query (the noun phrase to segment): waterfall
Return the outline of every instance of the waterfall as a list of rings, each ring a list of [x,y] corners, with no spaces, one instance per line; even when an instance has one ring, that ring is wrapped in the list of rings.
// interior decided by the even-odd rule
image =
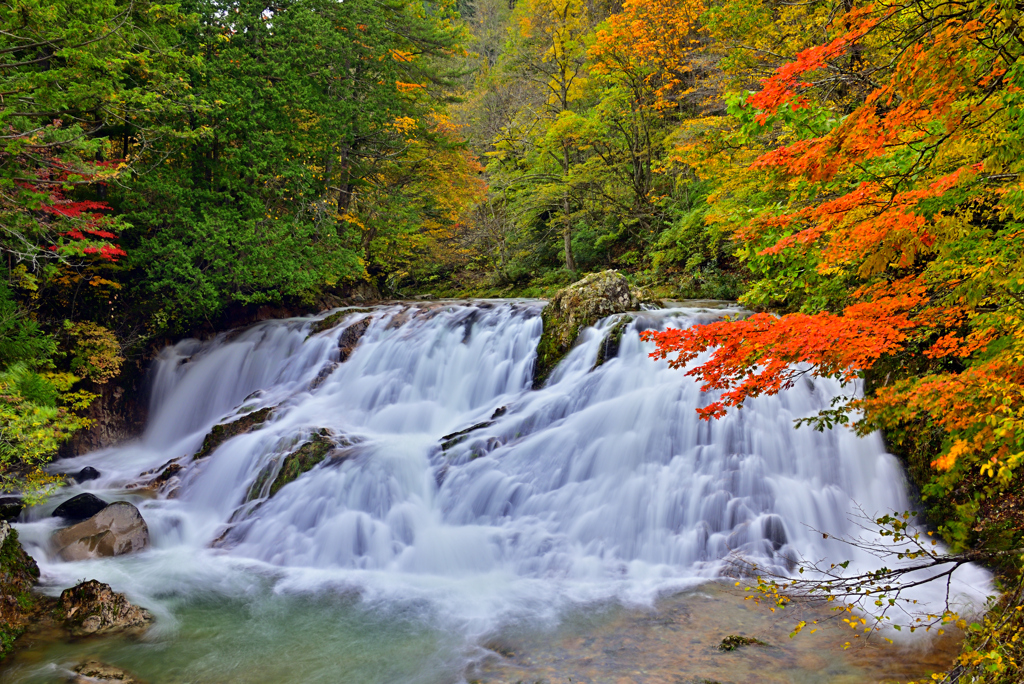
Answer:
[[[150,526],[154,549],[138,557],[89,562],[89,573],[118,578],[152,600],[193,576],[224,583],[228,564],[274,569],[281,582],[303,587],[324,580],[409,593],[444,585],[444,596],[488,594],[485,585],[501,585],[506,595],[535,596],[534,611],[560,590],[573,597],[644,596],[726,574],[738,558],[785,571],[799,558],[869,565],[875,560],[835,539],[857,533],[855,513],[874,516],[910,508],[903,472],[878,435],[859,437],[843,427],[820,432],[793,423],[826,407],[844,389],[833,381],[806,378],[778,396],[756,398],[719,421],[701,422],[693,409],[711,401],[687,375],[647,356],[652,346],[639,340],[638,330],[712,321],[736,309],[681,307],[611,317],[584,332],[541,390],[531,390],[542,303],[533,300],[381,306],[368,310],[342,310],[334,327],[315,332],[312,317],[271,321],[206,342],[186,340],[162,351],[152,369],[150,423],[137,441],[58,464],[68,471],[92,464],[103,476],[72,488],[136,501]],[[41,515],[22,527],[48,577],[69,581],[84,571],[48,557],[43,540],[53,524]],[[315,446],[318,463],[269,494],[290,456],[305,445]],[[255,414],[260,420],[194,459],[213,426]],[[139,492],[170,461],[182,467],[152,496]],[[968,581],[988,587],[981,571],[966,569]],[[607,337],[614,326],[624,329],[617,351]]]

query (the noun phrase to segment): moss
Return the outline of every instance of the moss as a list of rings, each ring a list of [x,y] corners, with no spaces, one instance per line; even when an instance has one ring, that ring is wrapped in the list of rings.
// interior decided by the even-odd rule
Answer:
[[[39,577],[39,569],[33,559],[24,551],[19,542],[17,532],[7,526],[7,533],[0,548],[0,661],[10,652],[16,639],[23,633],[30,613],[36,606],[36,597],[30,592]]]
[[[242,416],[232,421],[215,425],[204,439],[203,443],[194,458],[198,460],[206,457],[222,444],[233,437],[246,433],[261,426],[269,416],[273,409],[269,407]]]
[[[719,646],[719,650],[728,652],[733,651],[741,647],[750,645],[767,646],[766,643],[755,638],[738,635],[729,635],[722,640]]]
[[[270,487],[268,496],[272,497],[282,488],[313,468],[320,463],[335,446],[325,433],[326,429],[315,434],[305,443],[296,450],[284,458],[276,477]]]
[[[540,388],[552,371],[573,346],[581,330],[607,316],[635,309],[639,303],[638,293],[631,290],[625,278],[616,271],[610,270],[589,275],[556,293],[542,312],[543,332],[538,345],[533,387]]]

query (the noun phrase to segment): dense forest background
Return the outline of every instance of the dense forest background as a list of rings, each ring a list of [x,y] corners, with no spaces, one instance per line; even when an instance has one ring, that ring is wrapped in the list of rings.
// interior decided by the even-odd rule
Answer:
[[[84,413],[103,385],[166,339],[224,327],[240,311],[266,304],[311,311],[360,291],[391,297],[545,295],[591,271],[616,267],[657,298],[733,298],[764,314],[659,338],[662,351],[687,362],[699,351],[720,349],[696,374],[725,395],[703,411],[708,418],[798,380],[798,361],[819,375],[867,381],[867,398],[853,397],[816,418],[817,428],[845,422],[885,430],[892,448],[904,456],[952,548],[1017,549],[1023,541],[1019,466],[1024,460],[1024,23],[1021,3],[938,0],[806,0],[182,0],[4,0],[0,2],[0,460],[5,486],[41,493],[53,480],[39,468],[71,434],[90,424]]]

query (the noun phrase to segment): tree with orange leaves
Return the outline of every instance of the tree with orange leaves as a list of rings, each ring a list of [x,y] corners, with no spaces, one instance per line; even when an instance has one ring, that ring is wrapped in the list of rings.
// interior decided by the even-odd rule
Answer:
[[[975,520],[988,501],[1015,489],[1024,455],[1024,124],[1024,42],[1021,37],[1022,13],[1017,5],[895,3],[883,2],[851,9],[832,23],[830,41],[801,51],[763,82],[760,91],[733,100],[730,109],[745,144],[768,146],[745,173],[746,185],[714,197],[714,218],[742,242],[741,255],[759,279],[742,300],[753,308],[783,312],[648,335],[657,343],[656,357],[668,358],[720,394],[699,412],[712,419],[756,396],[783,391],[801,375],[870,380],[868,397],[847,399],[808,420],[820,428],[836,423],[855,423],[862,432],[883,427],[895,445],[936,437],[930,462],[935,477],[924,494],[952,505],[943,532],[957,546],[973,544]],[[856,102],[833,97],[840,89],[865,93]],[[697,355],[709,351],[708,359],[694,366]]]

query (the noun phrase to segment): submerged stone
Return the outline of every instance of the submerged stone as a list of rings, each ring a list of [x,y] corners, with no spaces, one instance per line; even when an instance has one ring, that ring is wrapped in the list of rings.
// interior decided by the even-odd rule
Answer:
[[[95,660],[88,660],[74,667],[75,676],[69,680],[73,684],[105,683],[109,682],[123,684],[148,684],[143,680],[123,669]]]
[[[758,639],[741,635],[729,635],[722,640],[719,646],[719,650],[726,651],[733,651],[741,647],[751,645],[765,646],[769,645]]]

